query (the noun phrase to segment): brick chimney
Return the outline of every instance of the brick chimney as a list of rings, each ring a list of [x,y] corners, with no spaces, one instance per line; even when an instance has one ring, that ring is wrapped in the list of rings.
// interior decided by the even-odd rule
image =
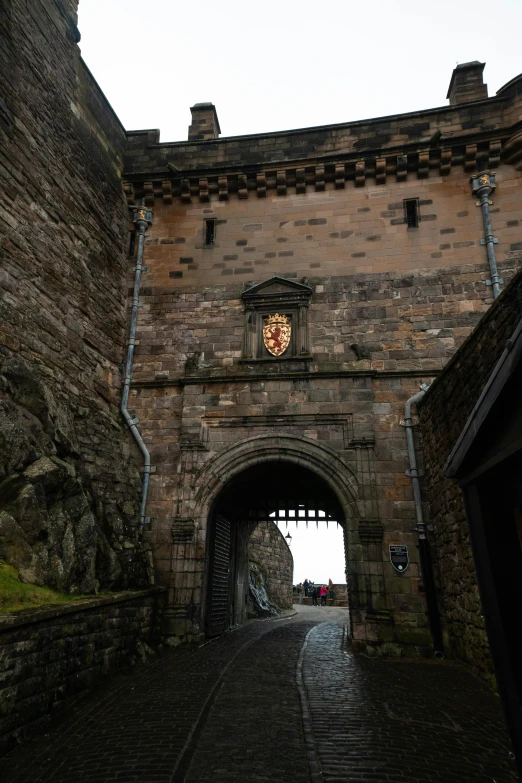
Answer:
[[[451,105],[466,103],[486,99],[488,96],[487,86],[483,82],[483,70],[486,64],[476,61],[469,62],[457,65],[453,72],[450,83],[447,96]]]
[[[198,103],[191,107],[192,123],[189,127],[188,132],[188,140],[192,141],[218,138],[221,132],[215,106],[211,103]]]

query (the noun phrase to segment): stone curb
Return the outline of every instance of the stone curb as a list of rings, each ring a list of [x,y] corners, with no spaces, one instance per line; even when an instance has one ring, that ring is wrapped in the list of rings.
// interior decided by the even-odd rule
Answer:
[[[311,783],[322,783],[323,779],[323,775],[313,731],[310,709],[305,686],[303,670],[304,664],[304,657],[309,638],[313,632],[322,625],[322,623],[309,630],[306,636],[299,655],[296,672],[296,681],[301,707],[302,719],[306,754],[310,772],[310,779]]]

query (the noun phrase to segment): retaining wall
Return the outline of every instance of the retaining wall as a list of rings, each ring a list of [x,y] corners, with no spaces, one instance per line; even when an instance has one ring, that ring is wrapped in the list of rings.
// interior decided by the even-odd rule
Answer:
[[[162,608],[164,588],[143,590],[79,600],[73,603],[47,607],[0,616],[0,753],[6,750],[56,713],[70,705],[74,698],[87,691],[105,675],[113,672],[120,666],[129,664],[136,655],[143,654],[143,643],[149,643],[155,638]]]

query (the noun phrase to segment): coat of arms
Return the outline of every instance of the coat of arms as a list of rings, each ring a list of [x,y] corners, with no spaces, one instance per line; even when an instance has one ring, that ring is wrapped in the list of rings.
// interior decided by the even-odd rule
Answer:
[[[291,330],[290,320],[288,316],[277,314],[265,317],[265,325],[263,328],[263,336],[264,344],[267,349],[273,356],[278,357],[286,351],[290,342]]]

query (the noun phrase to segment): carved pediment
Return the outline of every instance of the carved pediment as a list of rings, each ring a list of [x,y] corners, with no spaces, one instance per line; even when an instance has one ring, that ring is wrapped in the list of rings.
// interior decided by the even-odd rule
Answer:
[[[243,300],[248,301],[263,298],[277,297],[278,299],[283,298],[288,298],[289,300],[300,299],[310,300],[312,294],[312,290],[310,286],[298,282],[274,275],[273,277],[262,282],[252,286],[242,293]]]

